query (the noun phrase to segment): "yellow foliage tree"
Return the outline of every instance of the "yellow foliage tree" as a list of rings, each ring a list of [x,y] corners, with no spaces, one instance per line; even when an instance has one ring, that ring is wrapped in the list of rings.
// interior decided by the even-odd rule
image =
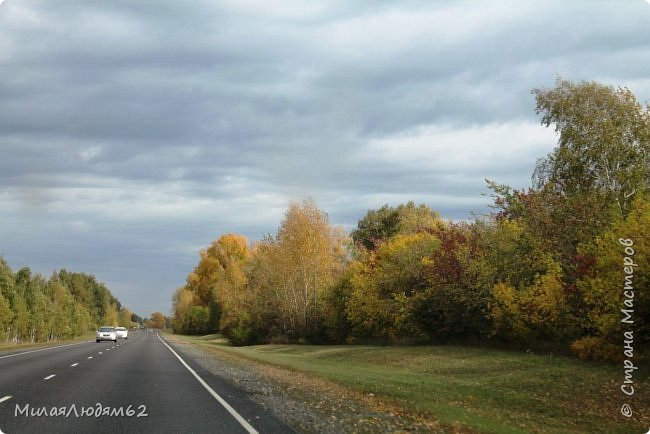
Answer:
[[[184,287],[182,287],[177,289],[173,297],[173,316],[172,325],[175,332],[182,332],[184,329],[184,323],[188,312],[193,303],[193,294]]]
[[[118,325],[124,327],[130,327],[131,323],[132,311],[125,307],[124,307],[119,311],[118,316]]]
[[[505,339],[525,342],[536,337],[542,337],[551,340],[555,338],[564,320],[567,309],[567,305],[563,287],[561,267],[559,263],[547,257],[546,271],[537,275],[532,285],[518,288],[506,282],[498,282],[492,289],[491,294],[492,298],[489,306],[491,318],[493,322],[493,334]]]
[[[116,306],[114,303],[110,303],[106,310],[103,320],[103,324],[111,326],[117,326],[119,320],[118,311]]]
[[[316,207],[313,201],[309,200],[298,204],[291,204],[279,229],[275,239],[269,239],[261,243],[257,251],[262,256],[258,270],[263,277],[259,279],[261,284],[272,288],[279,309],[283,332],[288,336],[295,339],[315,333],[322,319],[323,300],[342,272],[346,258],[345,237],[343,233],[329,224],[327,215]]]
[[[151,316],[151,317],[147,324],[150,328],[163,329],[165,328],[166,321],[164,315],[160,312],[154,312]]]
[[[220,310],[219,326],[220,330],[226,330],[238,323],[240,317],[250,301],[250,297],[247,287],[247,277],[245,269],[251,255],[248,245],[248,241],[243,235],[227,234],[219,238],[208,251],[210,255],[218,260],[222,271],[219,275],[214,287],[213,298]]]
[[[642,196],[632,202],[627,216],[617,218],[611,228],[591,243],[580,246],[579,251],[581,255],[593,261],[593,266],[578,283],[578,287],[582,293],[586,306],[585,327],[590,329],[592,334],[574,342],[572,348],[581,358],[618,360],[622,357],[621,340],[627,324],[621,320],[634,321],[634,342],[637,349],[650,346],[650,293],[644,289],[650,288],[650,215],[650,201]]]
[[[352,291],[347,310],[349,318],[358,336],[369,338],[378,338],[382,340],[390,340],[402,337],[419,338],[423,336],[413,320],[410,307],[411,297],[428,286],[427,273],[432,263],[431,255],[439,246],[439,240],[429,232],[409,232],[397,235],[381,244],[377,250],[366,252],[364,257],[350,265]]]

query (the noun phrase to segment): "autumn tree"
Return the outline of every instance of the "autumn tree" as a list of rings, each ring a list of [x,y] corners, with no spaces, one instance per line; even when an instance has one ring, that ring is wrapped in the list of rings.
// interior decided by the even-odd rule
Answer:
[[[269,234],[252,246],[250,261],[247,265],[247,284],[248,302],[247,309],[241,312],[227,335],[233,344],[242,345],[257,342],[264,342],[286,335],[286,319],[288,315],[288,305],[283,302],[282,292],[284,275],[278,267],[279,251],[279,246],[275,238]]]
[[[411,338],[424,337],[422,330],[417,327],[417,320],[413,316],[412,299],[429,285],[427,270],[430,263],[429,258],[439,246],[439,240],[434,236],[425,232],[412,234],[398,234],[381,244],[377,250],[368,252],[366,256],[351,264],[350,284],[352,289],[347,308],[347,313],[352,325],[353,335],[365,339],[378,339],[385,342],[401,338]]]
[[[612,360],[622,359],[621,339],[629,321],[634,321],[634,345],[641,354],[650,347],[650,295],[645,289],[650,287],[650,264],[648,252],[650,252],[650,201],[638,196],[629,206],[629,211],[625,217],[618,217],[609,229],[588,243],[581,245],[579,250],[583,257],[592,259],[584,264],[586,269],[577,285],[584,296],[586,307],[583,317],[584,327],[589,333],[572,343],[572,349],[582,358]],[[621,309],[628,310],[625,314]]]
[[[238,323],[240,315],[245,311],[248,300],[246,265],[250,257],[248,241],[244,236],[233,234],[222,235],[207,252],[218,261],[220,271],[211,300],[206,307],[206,323],[211,323],[215,330],[227,331],[234,324]]]
[[[154,312],[151,316],[147,323],[147,326],[151,328],[162,329],[164,329],[166,325],[166,320],[164,316],[161,312]]]
[[[73,324],[70,320],[73,309],[73,300],[69,291],[58,279],[53,279],[48,282],[47,291],[49,298],[52,303],[51,317],[49,323],[49,335],[51,339],[63,338],[67,338],[71,337],[73,330]]]
[[[334,228],[329,224],[327,215],[316,207],[312,201],[305,201],[300,204],[291,204],[268,251],[272,251],[275,256],[273,263],[274,267],[271,278],[276,286],[276,297],[281,308],[284,333],[293,339],[308,337],[318,333],[322,320],[323,298],[332,287],[342,272],[346,253],[344,246],[344,234]]]
[[[635,243],[635,289],[648,287],[647,262],[650,193],[650,125],[648,108],[640,105],[628,89],[559,80],[553,89],[533,89],[542,125],[555,127],[559,145],[536,165],[531,187],[519,190],[488,180],[493,194],[495,213],[470,223],[442,221],[433,209],[411,202],[367,211],[351,234],[352,244],[330,226],[326,215],[310,201],[290,205],[276,235],[269,235],[248,249],[246,241],[230,234],[222,237],[201,253],[201,261],[174,296],[174,329],[205,330],[201,324],[219,322],[220,329],[236,346],[283,338],[317,342],[380,341],[429,341],[498,342],[522,347],[566,350],[570,346],[580,357],[614,359],[613,350],[621,336],[620,307],[634,302],[639,347],[647,346],[649,299],[637,289],[633,301],[621,299],[622,270],[620,246],[615,243],[622,237]],[[5,296],[12,308],[25,303],[25,285]],[[19,325],[20,310],[13,309],[12,325]]]
[[[509,339],[533,338],[538,341],[575,341],[574,347],[579,353],[586,354],[600,347],[601,357],[612,334],[606,318],[611,317],[616,295],[604,291],[603,281],[614,282],[603,259],[612,257],[615,246],[602,242],[603,236],[615,237],[610,232],[647,198],[650,181],[650,119],[648,109],[642,107],[628,89],[611,87],[592,82],[575,83],[559,79],[553,89],[533,89],[537,104],[536,109],[544,126],[554,126],[558,136],[558,146],[547,156],[539,160],[533,175],[533,186],[527,190],[516,190],[490,181],[498,213],[494,215],[497,229],[495,240],[501,237],[502,242],[491,252],[499,252],[499,257],[491,257],[496,267],[497,282],[492,290],[491,311],[496,333]],[[607,308],[602,307],[603,300],[608,300]]]
[[[186,322],[190,308],[193,304],[193,293],[185,287],[179,287],[175,292],[172,300],[173,302],[173,308],[172,325],[175,333],[182,333],[186,331]]]
[[[367,232],[368,224],[378,216],[390,216],[392,230],[384,232],[383,239],[372,238],[372,243],[362,242],[355,259],[350,265],[346,285],[338,289],[350,288],[347,307],[347,315],[350,322],[352,335],[362,339],[376,339],[385,342],[403,338],[420,339],[428,338],[415,314],[413,301],[431,285],[430,267],[432,254],[440,247],[439,239],[432,233],[438,228],[444,225],[435,212],[425,205],[416,206],[413,202],[392,209],[385,206],[377,211],[370,211],[359,223],[355,233],[358,240],[369,239]]]
[[[239,317],[247,301],[246,288],[247,277],[245,268],[250,256],[248,241],[244,236],[233,234],[225,234],[211,244],[208,248],[201,251],[199,263],[188,277],[185,286],[177,289],[173,297],[173,317],[172,322],[174,331],[192,334],[219,331],[228,334],[229,329],[236,326]]]
[[[103,320],[103,324],[109,325],[112,326],[117,326],[118,324],[118,311],[117,307],[114,303],[110,303],[108,307],[105,310],[105,314]]]
[[[131,326],[131,323],[132,311],[125,307],[121,307],[123,308],[118,312],[118,325],[123,327],[127,327],[127,328]]]

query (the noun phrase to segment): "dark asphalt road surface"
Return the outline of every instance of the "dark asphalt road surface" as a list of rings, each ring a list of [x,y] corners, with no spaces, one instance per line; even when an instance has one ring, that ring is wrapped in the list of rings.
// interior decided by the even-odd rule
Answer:
[[[18,352],[0,352],[0,431],[6,434],[25,433],[159,433],[293,433],[292,429],[249,399],[244,392],[205,371],[171,344],[166,344],[155,331],[139,331],[130,333],[128,340],[119,340],[117,344],[86,342],[41,350],[26,350]]]

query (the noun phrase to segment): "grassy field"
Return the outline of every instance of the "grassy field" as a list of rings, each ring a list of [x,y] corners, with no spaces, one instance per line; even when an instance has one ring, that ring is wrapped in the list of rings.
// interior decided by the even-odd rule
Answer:
[[[625,397],[619,388],[624,376],[622,367],[582,362],[567,358],[454,346],[429,346],[407,347],[280,345],[232,347],[212,335],[201,338],[184,338],[197,344],[242,357],[315,375],[392,402],[410,412],[428,415],[447,426],[463,426],[477,432],[507,433],[646,433],[649,427],[650,395],[647,371],[635,373],[635,394],[632,399]],[[631,420],[620,415],[622,403],[629,403],[636,412]]]

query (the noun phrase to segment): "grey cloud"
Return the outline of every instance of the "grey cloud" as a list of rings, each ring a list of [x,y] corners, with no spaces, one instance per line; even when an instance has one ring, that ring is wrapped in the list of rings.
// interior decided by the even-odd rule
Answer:
[[[298,3],[274,10],[265,2],[247,7],[241,2],[113,1],[109,2],[9,0],[0,7],[0,235],[0,252],[15,266],[30,265],[46,273],[61,267],[97,273],[99,279],[114,284],[119,298],[140,314],[168,310],[170,296],[196,262],[198,249],[223,232],[241,232],[253,239],[275,230],[289,201],[312,195],[335,223],[352,228],[368,209],[410,200],[425,201],[447,218],[462,219],[487,210],[483,177],[526,187],[535,161],[551,149],[532,141],[512,155],[478,165],[465,163],[443,166],[409,156],[410,148],[386,160],[372,154],[371,142],[398,138],[423,126],[443,126],[457,132],[492,125],[537,122],[531,88],[552,86],[557,75],[573,80],[596,79],[617,85],[629,85],[643,102],[650,98],[647,61],[649,6],[644,2],[552,2],[340,1]],[[466,144],[454,143],[453,148],[437,152],[455,152]]]

